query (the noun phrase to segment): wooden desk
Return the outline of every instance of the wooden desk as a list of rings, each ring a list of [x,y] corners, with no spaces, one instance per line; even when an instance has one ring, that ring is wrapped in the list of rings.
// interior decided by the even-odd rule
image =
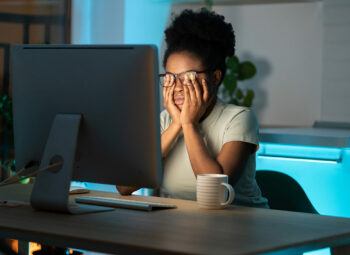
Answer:
[[[259,209],[233,206],[226,210],[200,210],[195,202],[162,198],[148,197],[153,201],[163,200],[177,205],[178,209],[163,210],[148,212],[120,209],[110,212],[81,215],[68,215],[35,211],[28,205],[15,208],[0,207],[0,236],[9,238],[32,241],[56,246],[78,248],[108,253],[129,254],[253,254],[259,253],[278,254],[283,250],[287,254],[299,254],[304,251],[330,246],[344,246],[350,244],[350,219],[264,209]],[[0,199],[13,199],[28,201],[31,187],[26,184],[0,188]],[[93,195],[115,196],[110,193],[92,192]]]

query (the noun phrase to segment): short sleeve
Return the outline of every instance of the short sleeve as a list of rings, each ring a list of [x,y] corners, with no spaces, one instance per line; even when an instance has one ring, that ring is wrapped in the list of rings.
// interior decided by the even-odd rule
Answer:
[[[161,134],[166,130],[169,125],[168,122],[169,117],[167,112],[168,111],[164,110],[160,113],[160,126]]]
[[[225,128],[223,140],[223,144],[233,141],[240,141],[249,143],[259,145],[258,132],[258,124],[255,115],[251,110],[247,109],[243,109],[243,110],[236,114],[230,119]]]

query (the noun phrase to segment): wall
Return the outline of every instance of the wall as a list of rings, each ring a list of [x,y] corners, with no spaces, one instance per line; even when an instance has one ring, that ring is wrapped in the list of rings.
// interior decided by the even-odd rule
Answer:
[[[324,49],[322,95],[322,120],[346,122],[350,122],[350,39],[350,1],[346,0],[324,0]]]
[[[346,0],[325,0],[316,2],[302,3],[246,5],[221,5],[214,6],[214,10],[224,15],[228,21],[232,22],[237,36],[237,53],[243,59],[248,59],[254,61],[258,68],[258,74],[255,78],[243,85],[256,90],[255,108],[261,125],[276,125],[309,126],[316,120],[341,121],[350,122],[350,115],[348,99],[350,95],[349,73],[350,59],[350,2]],[[182,9],[187,7],[196,8],[200,5],[172,4],[171,0],[130,0],[126,1],[102,0],[73,0],[73,43],[154,43],[160,48],[160,60],[164,49],[163,40],[163,30],[169,21],[170,12],[178,13]]]
[[[308,126],[320,118],[321,100],[322,43],[322,4],[315,3],[282,4],[235,6],[229,8],[221,7],[215,9],[226,16],[228,21],[234,24],[237,32],[237,43],[238,55],[243,59],[249,59],[256,63],[258,70],[258,75],[248,84],[256,91],[255,109],[258,115],[261,125],[275,125]]]
[[[157,45],[160,50],[163,39],[163,32],[168,20],[171,5],[171,1],[134,0],[73,0],[72,5],[72,43],[79,44],[152,44]]]
[[[124,1],[120,0],[117,1],[113,0],[72,0],[72,44],[111,44],[122,43],[124,39]]]

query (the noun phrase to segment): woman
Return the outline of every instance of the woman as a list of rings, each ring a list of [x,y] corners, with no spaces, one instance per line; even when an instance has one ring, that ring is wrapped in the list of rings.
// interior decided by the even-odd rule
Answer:
[[[167,46],[164,56],[163,63],[166,73],[160,75],[163,87],[163,97],[165,110],[161,114],[161,146],[164,163],[164,177],[161,192],[163,196],[196,200],[196,178],[197,174],[212,173],[225,174],[229,176],[229,182],[235,189],[236,195],[234,203],[244,205],[260,207],[267,207],[267,200],[263,198],[255,180],[255,153],[258,147],[258,128],[254,114],[247,108],[225,104],[217,98],[217,93],[226,71],[225,58],[234,55],[235,39],[231,24],[225,22],[224,17],[213,12],[203,9],[198,12],[186,10],[181,13],[165,31],[165,38]],[[124,187],[117,187],[122,194],[129,194],[136,189]]]

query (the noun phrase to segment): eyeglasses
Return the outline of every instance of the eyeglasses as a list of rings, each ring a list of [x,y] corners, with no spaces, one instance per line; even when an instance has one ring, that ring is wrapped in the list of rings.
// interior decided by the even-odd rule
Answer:
[[[176,74],[169,72],[164,73],[166,74],[159,74],[160,82],[161,86],[166,87],[170,87],[174,85],[177,78],[179,80],[182,85],[184,85],[186,80],[190,80],[191,77],[197,77],[198,74],[202,73],[206,73],[210,70],[197,71],[189,70],[191,71],[187,71]],[[165,81],[170,81],[171,79],[172,77],[174,81],[174,83],[168,83]]]

